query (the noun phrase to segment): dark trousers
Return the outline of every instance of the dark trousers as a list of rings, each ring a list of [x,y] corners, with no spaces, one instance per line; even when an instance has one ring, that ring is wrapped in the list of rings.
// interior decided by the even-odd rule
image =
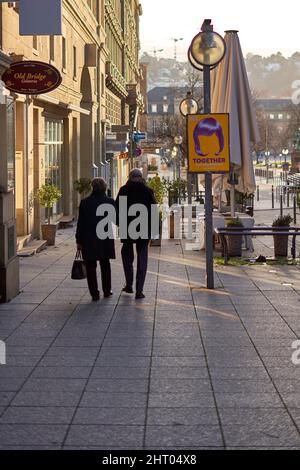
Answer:
[[[92,297],[97,297],[99,294],[98,284],[97,277],[97,261],[86,261],[87,275],[87,280],[90,293]],[[111,268],[109,259],[104,259],[100,261],[101,274],[102,282],[102,286],[104,294],[107,294],[111,292]]]
[[[136,292],[140,293],[143,292],[144,285],[146,277],[148,264],[148,248],[149,240],[138,240],[136,244],[132,242],[128,241],[123,244],[122,251],[122,258],[126,281],[126,285],[129,287],[133,287],[134,275],[134,270],[133,266],[134,260],[134,245],[136,245],[137,257],[136,289]]]

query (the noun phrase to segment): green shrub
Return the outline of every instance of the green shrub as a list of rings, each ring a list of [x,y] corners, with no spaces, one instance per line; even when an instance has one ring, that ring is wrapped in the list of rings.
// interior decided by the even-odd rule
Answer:
[[[232,228],[237,227],[237,228],[239,227],[243,228],[244,226],[241,219],[239,218],[232,218],[227,221],[227,227],[234,227]]]
[[[281,216],[274,220],[272,227],[289,227],[293,221],[293,219],[290,214],[285,216]]]
[[[39,202],[40,206],[46,209],[48,221],[49,225],[51,221],[50,213],[50,209],[52,209],[54,205],[55,204],[59,201],[62,196],[62,194],[60,190],[55,185],[49,184],[45,184],[38,190],[37,191],[35,195],[35,199]]]
[[[153,191],[158,205],[161,206],[163,205],[164,198],[166,194],[166,190],[164,184],[159,176],[156,176],[150,180],[147,184],[149,188],[151,188]]]

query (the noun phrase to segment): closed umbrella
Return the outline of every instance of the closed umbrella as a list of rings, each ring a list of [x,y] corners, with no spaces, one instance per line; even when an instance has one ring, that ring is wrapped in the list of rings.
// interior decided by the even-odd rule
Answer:
[[[212,74],[212,113],[230,113],[230,138],[231,160],[231,171],[235,173],[239,176],[239,182],[236,186],[237,190],[243,193],[251,194],[255,192],[256,185],[255,178],[252,155],[252,144],[260,142],[259,132],[254,108],[245,64],[237,31],[227,31],[224,39],[227,47],[227,51],[224,59]],[[220,198],[223,190],[228,188],[227,178],[223,177],[216,177],[214,181],[214,191],[219,192]],[[235,216],[234,190],[235,186],[231,186],[231,208],[232,216]]]

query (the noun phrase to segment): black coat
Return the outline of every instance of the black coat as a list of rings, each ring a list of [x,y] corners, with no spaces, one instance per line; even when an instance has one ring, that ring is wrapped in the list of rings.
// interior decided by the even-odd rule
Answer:
[[[125,186],[121,187],[118,195],[116,200],[117,216],[117,221],[120,226],[120,196],[127,196],[127,206],[129,211],[130,207],[136,204],[140,204],[144,205],[147,209],[148,213],[148,240],[150,240],[154,234],[152,233],[151,218],[151,208],[154,204],[156,207],[156,211],[158,214],[158,208],[153,191],[146,184],[142,182],[128,182]],[[127,217],[127,229],[132,221],[136,218],[134,217]],[[127,240],[130,240],[129,235],[127,231]],[[122,240],[123,244],[126,240]],[[137,240],[132,240],[134,242]]]
[[[90,260],[88,261],[107,259],[116,259],[114,239],[108,239],[102,240],[98,238],[96,231],[98,223],[104,218],[96,215],[97,210],[100,205],[105,204],[112,205],[115,209],[115,203],[113,199],[108,197],[105,193],[101,193],[93,192],[89,197],[81,201],[79,212],[79,217],[77,226],[76,239],[77,243],[82,246],[82,252],[84,260]],[[113,219],[110,225],[112,228]]]

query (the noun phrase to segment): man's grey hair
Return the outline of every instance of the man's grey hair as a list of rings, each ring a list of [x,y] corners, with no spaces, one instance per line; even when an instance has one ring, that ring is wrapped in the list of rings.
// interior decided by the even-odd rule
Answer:
[[[134,169],[130,172],[129,177],[129,181],[134,182],[142,182],[144,181],[142,172],[138,169]]]
[[[92,185],[93,191],[98,192],[106,192],[107,188],[107,184],[106,181],[102,178],[94,178],[92,181]]]

